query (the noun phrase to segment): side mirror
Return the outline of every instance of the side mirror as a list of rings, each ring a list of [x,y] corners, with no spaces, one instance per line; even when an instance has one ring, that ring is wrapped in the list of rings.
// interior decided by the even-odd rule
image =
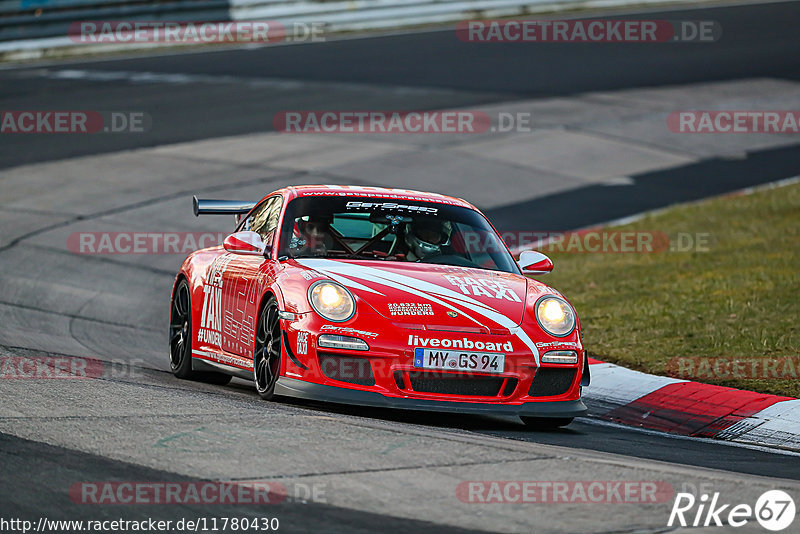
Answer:
[[[554,266],[552,261],[545,255],[539,252],[533,251],[523,251],[520,255],[518,262],[524,274],[539,275],[547,274],[552,271]]]
[[[251,231],[241,231],[227,236],[224,240],[223,245],[224,249],[228,252],[236,254],[258,256],[264,256],[269,250],[258,233]]]

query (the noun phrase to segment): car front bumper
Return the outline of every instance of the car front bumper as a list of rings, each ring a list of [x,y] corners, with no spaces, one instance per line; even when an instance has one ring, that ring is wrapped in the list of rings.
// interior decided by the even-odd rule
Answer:
[[[520,404],[510,404],[448,401],[412,398],[388,397],[376,392],[351,389],[312,383],[285,377],[280,377],[276,385],[275,394],[305,399],[351,405],[424,411],[487,415],[499,415],[553,418],[564,418],[584,416],[589,411],[582,400],[528,402]]]

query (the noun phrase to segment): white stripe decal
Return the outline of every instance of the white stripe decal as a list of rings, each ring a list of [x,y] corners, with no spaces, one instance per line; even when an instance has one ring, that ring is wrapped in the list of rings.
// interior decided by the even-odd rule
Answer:
[[[419,279],[394,273],[390,274],[378,269],[334,261],[326,259],[308,259],[303,261],[306,266],[329,275],[336,274],[363,279],[405,291],[426,299],[446,306],[452,309],[452,305],[430,296],[432,294],[460,305],[506,328],[519,339],[532,351],[537,367],[539,363],[539,352],[535,345],[524,330],[514,321],[476,300],[458,293],[450,289]]]
[[[442,300],[420,291],[415,288],[404,285],[393,281],[389,279],[381,279],[376,282],[407,292],[436,303],[455,311],[459,312],[463,316],[469,319],[478,325],[485,328],[484,324],[467,313],[464,312],[462,308],[457,308],[451,303]],[[345,280],[345,285],[350,283],[357,284],[356,282],[352,282],[349,278],[347,279],[340,277],[336,277]],[[330,276],[337,276],[332,273],[329,273]]]
[[[245,370],[252,370],[253,368],[252,363],[250,363],[246,360],[231,357],[214,352],[204,351],[193,349],[192,353],[200,356],[204,356],[211,359],[214,363],[242,365]]]
[[[385,296],[384,294],[357,282],[343,277],[331,272],[321,271],[324,275],[330,278],[339,283],[348,287],[365,291],[378,295]]]
[[[207,351],[203,351],[195,349],[193,349],[192,352],[194,354],[211,357],[214,358],[217,356],[217,353]]]
[[[418,290],[414,286],[409,286],[395,280],[390,277],[382,276],[384,274],[380,271],[373,273],[361,271],[357,273],[341,273],[351,276],[359,276],[364,279],[381,284],[413,294],[449,308],[455,311],[459,311],[465,316],[480,326],[486,326],[479,321],[468,314],[464,313],[462,309],[456,308],[450,303],[438,299]],[[337,275],[335,273],[324,270],[322,271],[332,277]],[[361,285],[356,282],[347,278],[347,283],[356,284]],[[413,281],[421,283],[423,282],[412,278]]]

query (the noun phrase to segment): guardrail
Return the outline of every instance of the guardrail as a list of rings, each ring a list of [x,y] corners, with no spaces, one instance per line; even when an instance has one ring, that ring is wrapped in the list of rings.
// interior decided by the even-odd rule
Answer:
[[[560,6],[585,3],[584,0],[360,0],[338,1],[303,0],[230,0],[230,12],[232,20],[276,20],[282,22],[324,22],[327,31],[338,31],[374,29],[443,22],[472,18],[524,14],[530,11],[541,11],[545,5]]]
[[[18,50],[55,49],[69,47],[68,30],[70,24],[79,21],[202,21],[219,22],[252,20],[288,23],[323,23],[326,32],[395,28],[470,19],[519,16],[557,10],[665,3],[690,3],[698,0],[0,0],[0,41],[14,41],[19,43],[6,42],[0,48],[0,53]],[[37,44],[33,39],[56,38],[48,43]]]
[[[134,21],[138,20],[157,21],[175,20],[186,21],[230,21],[230,0],[34,0],[0,0],[0,41],[31,39],[47,37],[66,37],[70,23],[78,21],[105,20],[119,20]]]

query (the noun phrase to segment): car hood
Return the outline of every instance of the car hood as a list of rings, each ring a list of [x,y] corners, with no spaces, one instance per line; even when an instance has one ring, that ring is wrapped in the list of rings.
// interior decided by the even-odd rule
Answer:
[[[365,301],[380,314],[401,326],[422,327],[431,330],[483,333],[507,333],[521,324],[525,311],[527,278],[519,275],[494,271],[432,264],[320,259],[298,259],[297,263],[341,283],[359,298]]]

